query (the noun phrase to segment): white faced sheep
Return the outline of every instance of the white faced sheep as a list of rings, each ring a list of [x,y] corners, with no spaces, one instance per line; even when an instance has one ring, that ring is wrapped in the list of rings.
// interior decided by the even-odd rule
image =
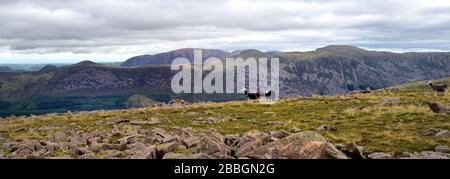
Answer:
[[[436,97],[437,96],[439,92],[443,92],[446,97],[448,90],[448,86],[445,84],[438,84],[436,85],[432,83],[434,82],[430,81],[426,84],[430,85],[430,86],[435,93]]]
[[[268,101],[272,101],[271,95],[272,97],[272,91],[270,90],[268,91],[266,91],[264,95],[265,99]]]

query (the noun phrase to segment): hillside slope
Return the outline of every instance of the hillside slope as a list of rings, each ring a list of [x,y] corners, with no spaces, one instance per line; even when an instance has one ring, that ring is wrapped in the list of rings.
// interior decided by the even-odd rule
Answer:
[[[218,136],[218,140],[225,135],[227,140],[249,140],[244,136],[253,137],[261,134],[252,131],[280,131],[273,134],[282,135],[289,131],[293,132],[304,131],[315,131],[334,144],[353,142],[364,147],[364,153],[383,152],[399,157],[417,157],[423,155],[431,155],[436,153],[425,153],[421,154],[413,153],[407,154],[403,152],[419,152],[427,150],[434,150],[436,146],[450,146],[450,131],[449,114],[442,113],[438,114],[432,112],[424,102],[429,101],[450,105],[450,97],[436,96],[428,90],[417,90],[413,92],[401,89],[397,90],[386,89],[367,94],[352,94],[337,96],[320,96],[293,98],[284,99],[272,105],[253,102],[202,103],[196,104],[175,103],[163,107],[120,110],[54,114],[24,118],[7,118],[0,121],[0,139],[5,143],[0,150],[7,156],[12,155],[18,157],[26,155],[6,146],[23,146],[32,145],[34,141],[59,146],[56,151],[45,155],[35,152],[33,156],[62,157],[127,158],[139,156],[144,157],[140,152],[145,152],[144,148],[136,150],[135,145],[156,145],[156,151],[166,151],[160,157],[170,151],[170,157],[177,157],[196,154],[195,148],[177,148],[175,144],[183,139],[183,144],[196,138],[180,138],[175,137],[203,131],[210,137],[214,138]],[[98,150],[92,147],[86,148],[82,146],[70,149],[63,146],[79,146],[76,142],[87,136],[99,136],[99,141],[94,143],[102,147]],[[149,135],[156,133],[163,136],[162,144],[154,144],[154,140],[143,140]],[[442,131],[448,135],[429,136],[429,131]],[[130,140],[130,145],[119,145],[124,138]],[[164,131],[175,131],[171,135]],[[57,141],[57,144],[44,141]],[[74,142],[60,142],[66,140]]]

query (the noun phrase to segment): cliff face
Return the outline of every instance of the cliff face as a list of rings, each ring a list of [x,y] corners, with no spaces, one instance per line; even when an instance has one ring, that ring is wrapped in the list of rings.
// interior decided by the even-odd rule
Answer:
[[[377,53],[369,53],[356,56],[346,56],[337,54],[333,56],[320,57],[314,60],[309,60],[287,59],[282,61],[281,89],[283,96],[307,95],[314,94],[336,94],[365,88],[377,89],[412,81],[443,78],[450,76],[450,54],[446,53],[414,53],[398,54],[379,52]]]

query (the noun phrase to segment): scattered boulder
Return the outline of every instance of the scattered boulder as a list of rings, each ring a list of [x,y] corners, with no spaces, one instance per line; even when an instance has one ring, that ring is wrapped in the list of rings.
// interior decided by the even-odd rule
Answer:
[[[148,146],[142,143],[137,143],[127,152],[132,153],[132,154],[130,158],[133,159],[157,159],[158,157],[158,152],[162,152],[161,153],[161,158],[166,153],[168,153],[169,149],[167,149],[167,146],[163,144],[165,148],[159,148],[159,151],[157,147],[153,145]]]
[[[263,139],[268,137],[269,135],[269,134],[262,132],[254,130],[252,131],[251,131],[244,133],[240,139],[239,144],[238,142],[237,147],[239,147],[243,146],[243,145],[255,140],[260,139],[262,140]]]
[[[382,98],[382,100],[381,100],[383,104],[386,103],[401,103],[402,102],[401,98]]]
[[[269,121],[268,123],[269,125],[278,126],[282,126],[283,124],[283,122],[279,121]]]
[[[119,119],[118,120],[117,119],[115,123],[117,124],[128,123],[132,122],[129,120],[123,119]]]
[[[423,132],[423,135],[427,136],[444,137],[450,137],[450,132],[447,130],[436,128],[430,128],[432,129],[428,129]]]
[[[60,149],[60,147],[58,143],[50,142],[41,142],[41,145],[42,143],[45,147],[47,151],[52,152],[53,152]]]
[[[11,158],[14,159],[24,159],[29,157],[27,156],[30,156],[33,152],[33,150],[27,147],[20,147],[11,154]]]
[[[222,150],[222,146],[219,143],[212,139],[208,137],[203,137],[200,141],[198,145],[195,149],[197,153],[201,153],[212,154],[218,152]]]
[[[162,159],[186,159],[189,157],[185,154],[179,153],[175,153],[172,152],[165,154]]]
[[[280,130],[276,131],[270,131],[269,134],[273,137],[277,139],[281,139],[286,137],[290,135],[290,133],[284,130]]]
[[[435,137],[446,138],[450,137],[450,131],[446,130],[443,130],[441,131],[436,134],[435,133]]]
[[[172,143],[167,143],[158,145],[156,146],[157,158],[163,158],[164,155],[170,152],[172,152],[176,149],[178,145],[177,142],[170,142]]]
[[[443,145],[439,145],[435,147],[435,152],[446,153],[450,153],[450,148],[447,146]]]
[[[188,148],[191,148],[196,146],[200,143],[200,139],[197,137],[189,137],[182,140],[182,141],[184,145]]]
[[[164,143],[177,142],[179,140],[179,136],[175,135],[171,136],[169,136],[165,138],[163,138],[162,142]]]
[[[341,151],[345,154],[352,159],[365,159],[365,157],[363,153],[363,148],[359,146],[355,145],[357,144],[353,142],[350,142],[345,145],[336,145],[336,148]]]
[[[312,132],[301,132],[282,139],[274,142],[272,142],[257,148],[245,155],[240,157],[246,157],[258,159],[349,159],[346,155],[337,149],[331,143],[327,142],[325,138],[316,133]]]
[[[407,157],[403,157],[403,159],[450,159],[450,154],[438,152],[429,151],[426,151],[422,152],[419,153],[417,152],[411,153],[407,153],[408,155]]]
[[[240,140],[240,136],[237,134],[232,134],[230,135],[226,135],[225,138],[225,144],[229,146],[234,146],[238,145],[238,144]]]
[[[240,148],[235,151],[234,156],[237,158],[246,157],[252,155],[253,151],[259,148],[263,145],[263,143],[261,139],[257,139],[250,142],[243,144]]]
[[[390,154],[379,152],[374,152],[376,153],[372,153],[368,155],[368,158],[371,159],[393,159],[393,156]]]
[[[198,154],[194,154],[192,155],[187,157],[186,159],[212,159],[214,158],[209,155],[204,153],[196,153]]]
[[[149,124],[148,121],[138,120],[131,120],[130,123],[132,125],[148,125]]]
[[[297,128],[292,128],[287,131],[291,133],[296,133],[301,132],[301,130]]]
[[[274,112],[265,112],[262,114],[269,115],[276,115],[276,113]]]
[[[97,156],[93,153],[86,153],[88,154],[84,154],[78,157],[80,159],[97,159]]]
[[[105,151],[100,151],[99,154],[104,157],[101,158],[106,159],[117,159],[121,156],[122,152],[115,150],[107,150]]]
[[[317,128],[315,129],[318,131],[336,131],[337,129],[335,126],[323,125],[321,126],[320,126]]]

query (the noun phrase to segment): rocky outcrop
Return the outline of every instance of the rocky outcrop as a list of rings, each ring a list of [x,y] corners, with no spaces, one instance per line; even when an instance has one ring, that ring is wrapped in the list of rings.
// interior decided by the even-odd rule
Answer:
[[[249,148],[247,153],[241,155],[240,157],[246,157],[258,159],[348,159],[348,157],[340,151],[335,148],[332,144],[328,142],[321,136],[316,133],[310,132],[302,132],[290,136],[280,140],[263,145],[263,142],[259,139],[258,139],[242,147]]]
[[[114,124],[113,130],[85,132],[65,127],[56,129],[63,131],[54,133],[42,140],[28,140],[16,142],[5,139],[0,151],[0,158],[23,159],[44,159],[67,158],[90,159],[117,159],[121,158],[140,159],[226,159],[249,158],[265,158],[269,159],[282,158],[290,158],[297,159],[301,158],[318,159],[342,159],[349,158],[318,134],[313,132],[302,132],[293,134],[283,130],[265,132],[255,131],[250,131],[244,134],[224,135],[212,130],[202,131],[195,131],[190,128],[174,128],[167,130],[160,128],[143,129],[140,124],[136,125],[126,123]],[[39,127],[40,130],[54,129],[51,127]]]

